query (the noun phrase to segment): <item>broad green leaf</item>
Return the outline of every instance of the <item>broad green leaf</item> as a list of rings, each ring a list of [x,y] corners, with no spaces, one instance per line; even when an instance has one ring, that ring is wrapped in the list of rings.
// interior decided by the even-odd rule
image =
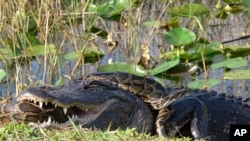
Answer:
[[[109,3],[105,3],[98,5],[90,4],[87,9],[89,12],[96,12],[97,14],[98,15],[104,18],[109,18],[111,15],[110,14],[113,9],[113,6]]]
[[[242,4],[247,8],[250,8],[250,1],[248,0],[242,0]]]
[[[6,76],[6,72],[2,69],[0,69],[0,81]]]
[[[250,19],[250,8],[246,8],[246,10],[244,14],[245,15],[249,18],[247,19]]]
[[[168,61],[156,67],[152,70],[149,71],[150,75],[156,75],[165,71],[170,70],[168,69],[172,68],[180,63],[180,60],[177,58],[174,59],[170,61]]]
[[[224,74],[224,79],[236,80],[245,79],[250,79],[250,70],[235,70],[237,71],[232,71],[225,73]]]
[[[45,52],[45,46],[41,45],[30,46],[26,49],[21,52],[23,52],[22,54],[14,55],[11,49],[9,48],[0,48],[0,59],[11,59],[23,57],[29,57],[38,56],[42,56],[48,54],[57,52],[56,51],[56,49],[54,45],[52,44],[48,45]]]
[[[132,0],[111,0],[107,2],[103,2],[103,3],[99,5],[91,4],[88,6],[87,10],[91,12],[95,12],[99,15],[104,18],[112,19],[116,17],[117,15],[121,15],[121,14],[123,11],[128,9],[132,7],[134,3],[133,2]]]
[[[222,53],[221,44],[217,42],[213,42],[208,44],[202,43],[196,43],[194,46],[194,47],[184,49],[187,51],[183,52],[180,52],[180,57],[184,59],[193,60],[200,60],[201,56],[202,55],[207,58],[208,57],[212,57],[216,54],[220,54]]]
[[[24,57],[28,57],[39,56],[45,55],[51,53],[55,53],[56,51],[56,49],[54,45],[52,44],[50,44],[46,46],[41,43],[34,34],[26,33],[17,33],[15,44],[12,39],[7,39],[9,40],[8,42],[10,46],[10,49],[6,48],[1,48],[0,51],[2,54],[1,58],[3,57],[9,59]]]
[[[168,32],[171,28],[172,29],[179,27],[180,27],[179,20],[179,18],[178,17],[174,17],[170,19],[168,19],[168,20],[164,22],[156,21],[145,21],[143,24],[148,27],[157,27],[161,29],[166,29]]]
[[[209,12],[209,9],[202,5],[194,3],[190,3],[190,4],[178,6],[171,8],[168,9],[167,12],[172,15],[177,16],[191,17],[196,16],[200,16],[206,14],[210,13]]]
[[[105,4],[102,4],[97,7],[97,11],[96,11],[98,15],[104,16],[102,15],[108,16],[108,15],[110,12],[109,11],[114,8],[111,7],[113,6],[108,3],[103,3]]]
[[[15,34],[15,39],[10,39],[9,37],[8,42],[8,43],[13,54],[13,55],[17,56],[24,53],[22,52],[24,51],[29,47],[33,46],[42,45],[42,43],[37,39],[36,35],[29,33],[23,32],[19,32]]]
[[[13,53],[10,48],[0,48],[0,58],[3,59],[13,59],[15,56],[14,57]]]
[[[188,84],[188,88],[195,89],[196,89],[211,88],[221,83],[221,80],[213,78],[209,79],[207,81],[203,80],[196,80]]]
[[[148,27],[158,27],[160,24],[160,22],[158,21],[146,21],[142,24]]]
[[[164,75],[173,76],[183,76],[190,75],[196,72],[198,68],[198,66],[196,64],[192,63],[181,63],[177,65],[164,72],[166,74]]]
[[[125,72],[141,76],[143,76],[147,75],[147,71],[142,67],[136,64],[131,63],[119,62],[117,63],[104,65],[97,68],[97,71],[100,72]]]
[[[162,79],[162,78],[170,80],[179,81],[180,81],[180,76],[185,76],[190,75],[196,72],[197,72],[197,71],[199,67],[194,63],[180,63],[166,71],[163,72],[155,75],[156,76]]]
[[[244,46],[238,45],[232,45],[228,46],[224,46],[223,48],[224,52],[229,53],[230,53],[230,57],[234,58],[235,57],[242,57],[250,55],[250,46],[248,45],[242,45]]]
[[[244,15],[246,15],[250,20],[250,1],[248,0],[242,0],[243,6],[244,4],[245,10]]]
[[[236,58],[229,59],[225,61],[217,63],[213,63],[211,66],[212,69],[216,69],[225,67],[226,68],[231,68],[229,69],[237,68],[245,66],[247,66],[247,60],[240,57]]]
[[[133,5],[133,1],[131,0],[113,0],[114,4],[113,9],[110,13],[110,15],[116,15],[120,14],[125,10],[129,10]]]
[[[90,47],[92,48],[87,48],[84,50],[84,54],[83,52],[82,54],[80,50],[78,53],[74,51],[69,52],[64,55],[64,58],[67,60],[75,60],[79,58],[80,57],[84,56],[84,62],[87,63],[94,63],[99,60],[99,59],[103,57],[104,53],[104,52],[94,47]]]
[[[213,56],[212,54],[211,61],[214,62],[220,62],[224,61],[228,59],[226,55],[224,54],[214,54]]]
[[[42,56],[48,54],[54,53],[56,52],[56,48],[55,45],[51,44],[45,47],[44,45],[41,45],[31,46],[26,49],[27,50],[23,52],[25,52],[22,56],[22,57],[26,56],[24,57],[38,56]]]
[[[192,32],[185,28],[183,28],[179,27],[181,28],[176,28],[166,33],[164,36],[165,41],[169,44],[176,46],[182,46],[187,45],[195,41],[196,37],[196,35]]]
[[[75,60],[79,58],[80,57],[79,53],[78,53],[74,51],[70,51],[72,52],[68,52],[64,55],[64,59],[72,61],[73,60]]]

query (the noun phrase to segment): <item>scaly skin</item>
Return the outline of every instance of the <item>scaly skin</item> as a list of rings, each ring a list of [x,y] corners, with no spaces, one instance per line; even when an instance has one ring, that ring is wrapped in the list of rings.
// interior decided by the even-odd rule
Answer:
[[[127,91],[121,89],[113,90],[108,89],[105,87],[94,84],[84,85],[84,88],[81,84],[71,81],[70,84],[65,85],[58,88],[48,87],[39,87],[29,88],[20,93],[17,98],[17,102],[15,102],[3,105],[1,109],[0,120],[3,124],[10,121],[9,119],[13,118],[18,122],[24,122],[37,127],[53,127],[64,128],[72,125],[68,118],[71,117],[71,119],[75,124],[79,125],[83,128],[89,128],[108,129],[113,130],[118,128],[122,129],[131,128],[135,128],[139,132],[146,132],[151,133],[154,125],[151,111],[145,103],[139,98]],[[52,121],[58,122],[56,124]]]
[[[153,79],[138,76],[127,73],[121,72],[117,72],[113,73],[93,73],[89,75],[84,76],[77,79],[75,79],[85,83],[85,85],[87,85],[93,83],[107,87],[110,89],[114,88],[118,88],[129,91],[129,92],[138,96],[143,99],[144,102],[149,103],[149,105],[155,109],[159,109],[160,106],[163,105],[162,101],[158,100],[160,99],[164,99],[165,100],[169,95],[165,88],[159,83]],[[109,84],[113,85],[115,86],[109,86],[111,85]]]
[[[178,136],[178,134],[185,136],[189,136],[196,139],[202,138],[208,140],[214,141],[221,140],[229,140],[229,126],[232,124],[250,124],[250,114],[249,99],[243,100],[222,94],[218,94],[213,91],[209,92],[205,90],[198,91],[193,91],[186,89],[175,89],[166,91],[160,84],[153,80],[125,73],[101,73],[88,75],[71,81],[64,85],[59,87],[41,87],[29,88],[23,91],[17,98],[17,102],[8,103],[1,106],[0,121],[4,123],[10,122],[12,118],[19,122],[25,122],[37,127],[54,127],[63,128],[71,125],[67,117],[72,117],[72,121],[84,128],[115,129],[119,128],[123,129],[135,127],[138,132],[156,132],[161,136]],[[58,124],[51,122],[55,120]],[[152,124],[156,125],[155,129]]]
[[[175,136],[179,133],[183,136],[188,136],[192,137],[196,139],[200,139],[200,138],[211,141],[225,141],[229,140],[230,135],[229,134],[230,125],[235,124],[250,124],[250,114],[249,99],[242,100],[241,98],[236,98],[232,96],[227,96],[224,94],[218,94],[213,91],[209,92],[205,90],[201,91],[196,91],[189,92],[193,94],[177,100],[165,108],[161,109],[159,113],[166,113],[164,114],[158,115],[156,124],[157,123],[163,127],[157,132],[161,135],[168,136]]]

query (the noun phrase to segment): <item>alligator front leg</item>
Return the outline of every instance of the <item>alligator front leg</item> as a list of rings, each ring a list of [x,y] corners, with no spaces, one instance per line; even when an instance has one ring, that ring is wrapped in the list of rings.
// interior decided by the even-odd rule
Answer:
[[[167,108],[167,112],[166,109],[161,109],[157,118],[156,126],[158,134],[160,135],[167,136],[175,136],[177,132],[181,135],[187,133],[187,131],[190,135],[191,136],[196,139],[202,138],[206,138],[208,135],[208,114],[207,109],[204,103],[198,99],[193,97],[188,97],[181,99],[174,102],[169,106]],[[182,128],[188,124],[190,123],[190,125],[188,131],[186,130],[182,130]],[[165,120],[165,129],[162,129],[162,127],[160,123],[164,122]],[[161,112],[165,113],[168,115],[161,114]]]

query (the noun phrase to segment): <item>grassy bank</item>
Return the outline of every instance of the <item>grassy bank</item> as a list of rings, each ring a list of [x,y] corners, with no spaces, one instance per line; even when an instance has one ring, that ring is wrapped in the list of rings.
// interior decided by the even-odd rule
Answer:
[[[132,129],[129,129],[125,131],[121,130],[109,131],[100,131],[96,130],[92,131],[88,130],[82,130],[76,127],[76,128],[62,130],[52,129],[39,129],[23,124],[14,125],[16,124],[10,124],[10,125],[0,128],[0,140],[13,140],[11,141],[20,140],[31,140],[36,141],[34,140],[40,141],[38,140],[63,141],[75,140],[92,141],[126,141],[130,140],[143,141],[163,141],[167,140],[172,141],[187,141],[190,139],[186,138],[166,138],[154,136],[151,136],[147,134],[139,134]]]

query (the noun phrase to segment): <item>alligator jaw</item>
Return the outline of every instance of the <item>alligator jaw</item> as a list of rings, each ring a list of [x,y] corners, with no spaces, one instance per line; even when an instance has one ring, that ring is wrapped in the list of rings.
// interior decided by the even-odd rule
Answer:
[[[42,127],[40,128],[48,127],[52,127],[61,128],[68,127],[72,126],[72,122],[76,124],[84,125],[85,124],[91,122],[95,120],[106,110],[109,105],[118,101],[117,99],[110,99],[103,102],[98,105],[90,105],[77,102],[69,104],[66,105],[61,103],[58,101],[47,99],[45,100],[41,98],[37,97],[33,95],[31,97],[29,93],[25,93],[27,94],[22,94],[18,99],[19,102],[34,106],[39,109],[43,111],[44,112],[37,113],[37,115],[33,115],[35,114],[28,112],[30,111],[24,111],[27,109],[21,109],[23,113],[26,113],[26,117],[32,116],[33,119],[35,119],[40,116],[45,117],[42,122],[37,118],[37,121],[31,121],[27,120],[28,124],[35,127]],[[52,112],[56,110],[56,113]]]

